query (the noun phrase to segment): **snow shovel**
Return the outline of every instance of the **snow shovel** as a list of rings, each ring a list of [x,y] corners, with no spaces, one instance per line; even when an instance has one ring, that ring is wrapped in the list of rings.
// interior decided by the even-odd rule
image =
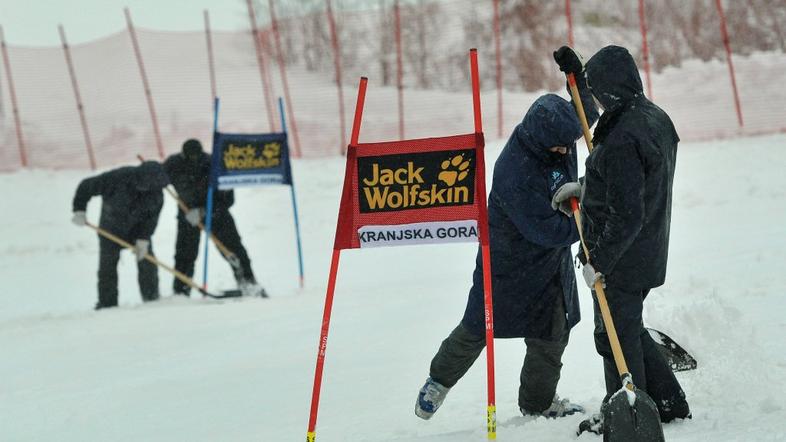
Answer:
[[[670,337],[661,331],[651,328],[645,327],[654,341],[658,349],[674,373],[675,372],[693,370],[697,368],[697,360]]]
[[[606,298],[603,286],[603,281],[595,281],[595,290],[603,321],[623,387],[610,397],[608,402],[601,407],[601,412],[603,416],[603,428],[604,442],[661,442],[665,440],[663,434],[658,410],[656,405],[647,393],[635,387],[632,377],[628,370]],[[582,247],[589,265],[589,252],[583,238],[581,216],[577,199],[571,198],[571,204],[574,216],[580,235]]]
[[[166,270],[171,273],[177,278],[189,286],[197,290],[205,296],[216,299],[221,299],[225,298],[241,296],[241,293],[233,294],[234,291],[229,291],[219,294],[215,294],[208,292],[194,282],[191,278],[175,269],[164,264],[151,255],[145,253],[144,259]],[[103,229],[88,222],[85,225],[92,229],[105,238],[118,244],[125,248],[134,251],[134,246],[117,236]]]
[[[597,280],[594,287],[602,318],[612,350],[613,356],[623,387],[610,397],[608,402],[602,406],[604,442],[660,442],[665,441],[657,408],[653,400],[643,391],[635,387],[632,377],[628,370],[606,298],[602,280]],[[592,152],[592,142],[586,118],[573,73],[567,75],[575,107],[581,124],[588,149]],[[590,264],[590,255],[583,236],[581,214],[577,198],[571,198],[571,205],[587,264]]]

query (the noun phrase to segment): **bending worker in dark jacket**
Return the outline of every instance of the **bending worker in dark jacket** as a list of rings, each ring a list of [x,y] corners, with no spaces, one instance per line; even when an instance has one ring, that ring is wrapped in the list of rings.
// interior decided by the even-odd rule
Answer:
[[[586,65],[587,81],[592,93],[604,112],[594,133],[593,144],[595,148],[586,161],[586,172],[581,205],[584,235],[590,255],[590,264],[585,265],[583,271],[587,285],[592,288],[597,278],[605,281],[605,291],[626,362],[636,386],[649,394],[657,405],[662,422],[689,417],[690,413],[683,390],[643,325],[642,318],[643,303],[651,289],[662,285],[665,280],[669,240],[673,179],[679,138],[668,115],[644,96],[638,70],[632,57],[626,49],[618,46],[607,46],[593,56]],[[595,342],[598,353],[603,356],[607,393],[604,403],[622,387],[595,297]],[[557,204],[581,193],[578,184],[572,184],[559,191],[554,200]]]
[[[145,254],[154,255],[149,241],[156,228],[163,201],[162,189],[169,183],[161,165],[154,161],[147,161],[138,166],[121,167],[84,180],[79,184],[73,202],[73,222],[82,227],[86,222],[86,208],[89,200],[94,196],[102,196],[102,206],[99,227],[134,245],[138,266],[138,281],[143,301],[157,300],[159,296],[157,266],[143,259]],[[96,309],[118,306],[117,265],[122,246],[99,235],[98,301]]]
[[[190,208],[189,212],[178,211],[177,217],[178,223],[175,260],[175,269],[192,278],[194,271],[194,264],[198,254],[200,235],[199,223],[203,222],[209,182],[210,166],[210,156],[202,150],[202,145],[198,140],[190,139],[183,144],[182,152],[168,157],[164,164],[164,168],[176,190],[180,199]],[[212,232],[238,259],[237,268],[233,267],[233,272],[239,288],[247,295],[263,295],[264,291],[256,282],[246,250],[243,246],[233,218],[228,209],[234,204],[234,194],[232,190],[214,192],[212,223]],[[186,295],[190,294],[190,287],[175,277],[173,284],[173,293]],[[229,262],[229,258],[223,255]]]
[[[571,103],[556,95],[550,94],[538,98],[515,129],[495,164],[488,209],[492,271],[494,334],[496,338],[525,337],[526,352],[520,377],[518,403],[522,414],[555,418],[585,411],[581,407],[557,396],[556,391],[562,365],[561,358],[568,341],[570,329],[579,322],[580,314],[570,246],[580,238],[572,218],[551,209],[552,195],[562,184],[577,180],[575,142],[583,133]],[[482,261],[478,252],[472,287],[462,321],[442,343],[430,366],[430,375],[418,395],[415,414],[428,420],[438,409],[448,392],[469,369],[485,346],[485,330]],[[593,121],[598,117],[588,93],[584,90],[586,112]],[[581,65],[574,53],[570,51],[564,56]]]

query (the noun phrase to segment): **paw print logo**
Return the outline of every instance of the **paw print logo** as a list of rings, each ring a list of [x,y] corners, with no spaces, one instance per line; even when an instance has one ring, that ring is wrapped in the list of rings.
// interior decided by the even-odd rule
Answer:
[[[464,160],[463,155],[457,155],[451,159],[444,160],[441,164],[442,171],[438,174],[438,179],[444,182],[448,186],[452,186],[467,177],[469,173],[468,169],[470,165],[469,160]]]
[[[269,160],[279,156],[280,152],[280,144],[276,143],[268,143],[264,145],[262,155]]]

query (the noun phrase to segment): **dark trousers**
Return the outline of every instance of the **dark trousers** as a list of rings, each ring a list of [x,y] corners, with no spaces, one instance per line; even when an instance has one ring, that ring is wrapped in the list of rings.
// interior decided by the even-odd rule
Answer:
[[[686,418],[690,413],[684,392],[671,369],[657,348],[655,342],[643,325],[642,317],[643,303],[650,290],[631,291],[609,286],[605,290],[606,296],[625,360],[634,383],[638,388],[648,393],[656,404],[663,422],[668,422],[676,418]],[[607,392],[604,403],[617,391],[622,388],[621,381],[613,356],[607,333],[603,323],[597,299],[593,290],[595,327],[594,337],[597,352],[603,357],[606,388]]]
[[[559,295],[552,322],[552,340],[525,338],[526,353],[521,371],[518,401],[520,408],[532,412],[542,412],[550,406],[554,397],[562,366],[561,358],[569,338],[569,331],[566,326],[564,300]],[[430,377],[450,389],[463,377],[478,357],[486,344],[485,337],[472,334],[460,323],[442,343],[430,366]]]
[[[233,268],[233,273],[238,284],[245,283],[256,283],[247,252],[243,246],[233,218],[227,210],[215,212],[211,228],[213,235],[237,256],[240,265],[238,269]],[[189,277],[194,275],[194,264],[198,255],[201,233],[200,229],[189,224],[182,213],[178,213],[178,226],[175,259],[175,268]],[[175,277],[173,285],[173,292],[186,294],[190,293],[190,287]]]
[[[96,308],[113,307],[118,305],[118,287],[117,264],[123,247],[99,235],[99,257],[98,280],[98,303]],[[158,281],[158,270],[156,265],[146,260],[138,261],[138,283],[143,301],[155,300],[159,298]],[[152,243],[148,254],[153,255]]]

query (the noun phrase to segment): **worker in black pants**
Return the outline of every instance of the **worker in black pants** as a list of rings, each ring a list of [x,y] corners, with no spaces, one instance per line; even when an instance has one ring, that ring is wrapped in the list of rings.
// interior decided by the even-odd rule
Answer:
[[[102,206],[99,227],[132,244],[138,265],[138,281],[143,301],[151,301],[159,298],[157,265],[143,259],[146,254],[153,256],[151,238],[156,228],[163,201],[162,188],[168,184],[168,179],[160,163],[153,161],[147,161],[138,166],[121,167],[81,181],[73,198],[73,223],[79,226],[86,225],[86,208],[89,200],[95,196],[102,196]],[[99,309],[118,306],[118,285],[117,264],[123,247],[99,235],[98,302],[94,308]]]
[[[194,139],[189,139],[183,144],[182,151],[167,158],[164,164],[164,168],[180,198],[189,209],[188,212],[179,211],[177,216],[178,224],[175,259],[175,268],[190,277],[194,275],[194,264],[198,255],[201,231],[199,225],[204,219],[210,172],[210,156],[203,151],[201,143]],[[211,230],[213,235],[233,253],[234,258],[221,253],[230,264],[239,288],[244,295],[257,295],[266,296],[264,289],[256,281],[248,255],[244,247],[229,208],[234,204],[234,194],[232,190],[218,191],[214,193]],[[190,287],[176,278],[173,284],[173,293],[186,295],[190,294]]]

